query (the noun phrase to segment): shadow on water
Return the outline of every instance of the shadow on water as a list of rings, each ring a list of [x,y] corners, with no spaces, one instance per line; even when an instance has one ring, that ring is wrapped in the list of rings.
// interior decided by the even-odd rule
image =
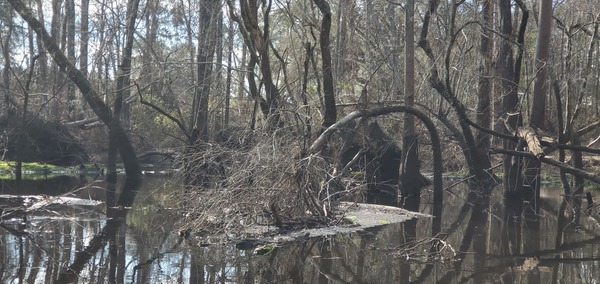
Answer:
[[[453,187],[445,192],[441,232],[432,236],[433,218],[422,218],[399,224],[386,225],[355,233],[303,239],[293,243],[281,244],[267,254],[259,255],[252,250],[240,250],[231,245],[201,246],[191,238],[182,243],[177,233],[172,232],[173,214],[157,201],[161,191],[156,191],[166,180],[147,179],[141,180],[127,180],[119,184],[120,190],[106,190],[102,197],[106,204],[103,212],[74,211],[69,215],[50,212],[41,216],[30,216],[22,234],[0,228],[0,282],[5,283],[304,283],[595,283],[600,275],[600,227],[596,213],[578,216],[562,196],[559,188],[545,187],[540,201],[532,209],[505,198],[496,188],[488,199],[468,192],[467,188]],[[427,213],[433,208],[426,190],[421,203],[421,211]]]

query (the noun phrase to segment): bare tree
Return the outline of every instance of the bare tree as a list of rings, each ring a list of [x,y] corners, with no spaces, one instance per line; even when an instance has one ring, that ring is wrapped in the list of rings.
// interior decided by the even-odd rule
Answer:
[[[534,64],[535,68],[535,78],[532,96],[531,113],[530,112],[529,123],[530,127],[534,129],[545,129],[546,91],[548,90],[547,83],[547,76],[550,42],[553,11],[552,4],[552,0],[540,0],[539,28],[537,38],[535,60]],[[537,203],[534,201],[539,199],[540,189],[540,182],[541,162],[537,159],[527,159],[525,167],[524,182],[526,186],[523,193],[526,201],[530,201],[532,205]]]
[[[220,10],[220,1],[215,0],[202,3],[200,9],[200,13],[197,62],[197,85],[194,99],[193,114],[195,117],[194,129],[192,133],[192,143],[199,141],[208,142],[208,127],[209,97],[213,73],[213,60],[217,44],[216,33],[218,29],[218,22],[217,18]]]
[[[132,145],[124,129],[113,115],[110,108],[103,101],[96,90],[87,78],[73,63],[69,61],[58,45],[56,41],[45,29],[44,25],[36,19],[32,12],[19,0],[9,0],[9,2],[14,9],[43,40],[45,49],[50,53],[55,62],[79,89],[90,107],[98,117],[109,127],[111,139],[118,150],[124,163],[126,174],[133,177],[141,175],[141,169]],[[131,26],[135,26],[132,22]]]
[[[453,2],[452,7],[449,32],[450,38],[448,53],[443,57],[445,76],[441,78],[440,70],[438,67],[438,56],[436,55],[428,38],[431,21],[435,14],[440,4],[440,0],[431,0],[423,19],[423,24],[418,45],[424,52],[428,58],[430,67],[429,74],[429,82],[432,88],[437,91],[446,102],[448,102],[458,117],[458,122],[460,129],[453,126],[445,119],[447,125],[452,131],[457,140],[461,142],[461,147],[467,164],[469,168],[469,174],[474,178],[469,181],[473,189],[483,189],[496,182],[495,178],[489,171],[491,168],[491,162],[489,157],[486,152],[482,152],[478,149],[476,140],[471,127],[471,122],[466,112],[466,108],[456,95],[451,82],[450,71],[451,67],[449,58],[457,38],[464,26],[459,30],[456,29],[456,14],[460,5],[464,3],[463,1]]]
[[[512,0],[501,0],[498,2],[499,8],[499,20],[500,32],[503,38],[500,42],[496,66],[500,77],[499,89],[501,98],[501,105],[496,111],[496,117],[505,122],[498,127],[502,133],[508,134],[522,125],[522,116],[520,112],[520,106],[518,92],[521,64],[522,60],[523,48],[519,48],[517,59],[514,52],[510,39],[515,37],[514,33],[511,4]],[[521,177],[521,159],[506,155],[503,159],[504,183],[503,183],[505,194],[512,195],[520,195]],[[518,30],[517,41],[522,46],[524,39],[529,13],[525,6],[520,6],[522,13],[522,17],[520,27]],[[517,149],[517,142],[509,139],[503,139],[502,143],[505,150]]]
[[[330,6],[326,0],[313,0],[322,13],[322,20],[320,36],[320,41],[323,75],[323,91],[324,97],[323,99],[325,108],[324,113],[322,127],[325,129],[335,123],[337,116],[337,112],[335,104],[335,95],[331,53],[330,48],[330,35],[332,16]]]
[[[407,209],[418,212],[420,203],[420,191],[424,184],[422,178],[420,171],[420,163],[418,153],[418,140],[415,128],[415,117],[409,113],[404,113],[404,127],[402,152],[401,175],[401,192],[402,200],[400,204]],[[415,5],[414,0],[409,0],[406,4],[405,9],[406,13],[405,18],[405,47],[404,100],[405,105],[413,108],[415,100],[415,62],[414,15]]]
[[[11,109],[11,96],[10,94],[11,90],[10,69],[12,64],[11,55],[11,51],[13,32],[14,28],[13,19],[13,14],[11,10],[6,12],[2,13],[3,21],[5,26],[8,27],[2,35],[2,40],[0,48],[2,49],[3,63],[2,77],[3,91],[3,105],[1,106],[2,114],[6,114],[10,113]],[[3,30],[0,30],[1,34]]]
[[[237,5],[231,0],[227,0],[231,17],[238,25],[248,51],[250,58],[247,65],[247,74],[246,78],[248,82],[250,94],[260,107],[260,109],[267,121],[268,128],[278,127],[282,125],[281,115],[280,110],[282,101],[279,89],[275,84],[269,56],[271,47],[270,40],[270,16],[272,5],[272,1],[260,2],[256,0],[239,0],[239,13],[236,13],[237,9]],[[261,75],[260,85],[264,86],[265,98],[260,95],[256,79],[255,67],[259,68]],[[259,18],[259,12],[263,13]],[[258,21],[262,19],[262,23]]]

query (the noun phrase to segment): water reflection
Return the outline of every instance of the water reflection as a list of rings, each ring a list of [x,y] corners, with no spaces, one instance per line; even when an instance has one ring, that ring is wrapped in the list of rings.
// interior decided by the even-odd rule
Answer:
[[[468,195],[466,189],[455,187],[445,198],[441,234],[431,237],[432,218],[424,218],[405,223],[378,227],[365,232],[310,239],[295,243],[283,244],[267,255],[255,255],[252,250],[239,250],[230,245],[199,246],[192,240],[181,240],[176,232],[172,232],[172,212],[163,206],[160,195],[172,189],[162,187],[166,180],[145,178],[139,190],[96,193],[93,188],[78,191],[79,197],[100,196],[114,205],[99,211],[74,210],[61,214],[47,213],[29,217],[27,225],[4,219],[5,228],[0,229],[0,283],[44,283],[76,281],[80,283],[410,283],[594,283],[600,274],[600,227],[598,222],[584,213],[578,218],[574,218],[573,210],[561,195],[561,189],[549,187],[544,189],[542,198],[535,207],[537,214],[524,214],[521,206],[511,203],[496,189],[490,198]],[[423,212],[429,212],[431,205],[425,194],[421,207]],[[132,181],[124,188],[137,188],[137,184]],[[101,184],[96,184],[97,188],[108,188]],[[20,225],[27,231],[18,231]]]

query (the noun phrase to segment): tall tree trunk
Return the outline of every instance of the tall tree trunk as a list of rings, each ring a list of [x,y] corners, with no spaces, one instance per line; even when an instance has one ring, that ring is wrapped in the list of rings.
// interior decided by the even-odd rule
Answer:
[[[65,0],[65,11],[66,51],[68,60],[74,63],[76,62],[75,31],[76,14],[75,13],[75,0]],[[74,85],[69,83],[66,87],[67,99],[67,116],[72,120],[76,119],[75,115],[76,105],[76,97]],[[81,65],[79,69],[83,69]]]
[[[80,9],[81,9],[80,28],[79,53],[79,67],[84,75],[84,76],[88,77],[88,60],[89,52],[88,54],[89,40],[89,0],[81,0],[81,4]],[[77,109],[78,112],[76,116],[78,120],[84,119],[84,102],[80,99],[76,99]]]
[[[129,0],[127,5],[126,24],[124,34],[125,32],[125,40],[124,47],[122,51],[121,61],[117,68],[119,68],[118,73],[116,89],[116,94],[114,110],[114,115],[116,120],[121,120],[122,116],[125,111],[126,106],[125,99],[129,96],[131,88],[130,87],[131,68],[133,45],[134,41],[135,25],[137,17],[137,12],[139,4],[139,0]],[[126,126],[128,123],[126,120],[125,122]]]
[[[123,129],[121,121],[124,110],[128,108],[125,102],[125,98],[129,96],[131,90],[130,86],[131,66],[134,39],[135,27],[137,16],[138,8],[140,0],[129,0],[127,5],[125,35],[125,42],[122,57],[122,61],[120,62],[116,86],[116,95],[113,112],[113,118],[109,125],[109,154],[107,170],[108,172],[107,179],[115,179],[109,182],[116,182],[116,156],[119,142],[118,129]],[[128,118],[125,118],[125,125],[128,125]],[[120,156],[125,162],[126,157]]]
[[[501,95],[501,109],[496,115],[505,124],[500,127],[503,133],[509,133],[523,124],[518,92],[523,54],[521,47],[515,56],[510,40],[502,40],[499,47],[497,66],[500,77]],[[503,158],[505,209],[503,219],[518,224],[522,223],[524,205],[523,186],[523,158],[509,155],[505,155]],[[516,27],[518,23],[517,19],[512,19],[513,11],[510,0],[499,0],[499,9],[500,31],[504,38],[516,38],[518,44],[523,46],[525,41],[525,33],[529,16],[529,12],[522,2],[517,2],[519,10],[522,14],[517,35],[514,34],[513,25]],[[508,226],[508,233],[502,251],[506,253],[513,253],[514,248],[520,249],[524,241],[521,224],[514,226]],[[503,139],[503,146],[504,150],[520,150],[523,146],[519,143]],[[535,222],[529,222],[532,227],[540,226]]]
[[[36,35],[36,41],[37,49],[40,54],[38,61],[38,66],[39,74],[38,74],[40,82],[38,82],[38,87],[45,90],[47,85],[46,81],[47,81],[48,77],[47,64],[47,57],[46,53],[42,52],[43,48],[43,43],[40,37]],[[37,11],[38,15],[38,19],[42,22],[44,22],[44,10],[42,0],[36,0]]]
[[[502,40],[500,44],[496,66],[500,77],[501,97],[501,108],[498,109],[496,116],[505,122],[499,128],[503,133],[510,134],[509,129],[517,129],[517,127],[522,125],[522,119],[520,111],[518,92],[518,85],[520,68],[515,61],[513,48],[508,40]],[[521,183],[521,158],[504,155],[503,160],[504,181],[503,184],[506,198],[510,202],[521,202],[520,191]],[[513,37],[513,26],[511,0],[499,0],[500,31],[505,38],[509,38]],[[504,138],[503,143],[503,148],[507,150],[515,150],[517,146],[516,142]],[[528,15],[527,11],[524,12],[521,26],[525,27]],[[520,30],[519,34],[524,33],[524,30]]]
[[[477,124],[487,129],[491,129],[491,120],[492,112],[491,97],[493,89],[493,84],[492,80],[493,72],[493,53],[494,47],[493,34],[494,24],[493,17],[494,7],[491,0],[484,0],[482,4],[483,24],[481,28],[480,53],[483,59],[480,69],[480,75],[478,85]],[[482,131],[478,131],[477,136],[477,147],[480,153],[484,155],[490,150],[490,135]]]
[[[404,113],[402,154],[401,173],[401,197],[402,195],[401,205],[405,208],[412,211],[419,211],[420,201],[420,193],[423,183],[420,171],[420,163],[418,155],[418,139],[415,130],[415,117],[408,113]],[[414,22],[414,0],[408,0],[405,9],[406,13],[405,18],[405,45],[404,102],[406,106],[413,107],[415,98],[415,85],[414,87],[415,75],[414,63],[415,57]]]
[[[50,77],[52,84],[52,94],[57,97],[52,101],[50,112],[53,117],[57,117],[60,112],[60,96],[59,92],[61,87],[61,82],[64,80],[63,75],[60,71],[58,65],[54,63],[50,65],[52,65]],[[61,20],[62,22],[61,12],[62,0],[52,0],[52,10],[51,31],[51,35],[55,40],[59,40],[61,36]],[[57,44],[58,47],[58,41]]]
[[[541,4],[540,8],[538,36],[536,45],[535,66],[536,75],[533,90],[532,107],[529,122],[530,126],[535,129],[539,128],[544,129],[544,125],[546,102],[546,94],[547,86],[546,73],[550,42],[552,18],[552,0],[540,0]],[[525,161],[525,170],[523,184],[524,209],[524,225],[530,229],[524,232],[523,247],[523,252],[528,253],[539,251],[540,245],[539,239],[540,235],[539,200],[540,202],[541,168],[541,163],[540,159],[534,158],[527,158]],[[528,278],[529,282],[536,283],[540,281],[539,275],[531,274]]]
[[[220,1],[210,0],[212,1],[206,1],[201,5],[199,26],[197,56],[197,85],[195,98],[197,113],[191,115],[196,115],[194,129],[192,133],[192,144],[199,141],[208,142],[209,137],[208,126],[209,97],[211,86],[211,79],[213,71],[212,65],[216,47],[216,42],[217,18],[220,7]]]
[[[322,61],[323,75],[323,82],[324,104],[325,108],[322,126],[322,131],[336,122],[337,116],[337,112],[335,102],[334,83],[332,67],[332,60],[330,48],[330,36],[332,16],[330,6],[326,0],[314,0],[314,3],[317,5],[323,16],[320,34],[320,44]]]
[[[226,79],[225,102],[225,106],[223,122],[223,129],[227,129],[229,124],[230,110],[230,101],[232,89],[233,63],[234,45],[234,36],[235,38],[234,32],[235,30],[234,21],[230,21],[228,29],[227,54],[227,70]]]
[[[11,90],[10,70],[12,62],[11,61],[11,43],[14,26],[13,21],[13,14],[11,10],[7,16],[7,26],[8,28],[5,33],[0,32],[2,39],[2,47],[3,63],[2,78],[3,88],[4,92],[3,105],[0,106],[2,110],[1,114],[5,115],[11,113],[11,109],[16,106],[11,106],[11,98],[10,94]]]
[[[80,35],[80,44],[79,49],[80,55],[79,60],[80,64],[80,68],[84,76],[88,76],[88,63],[89,29],[89,0],[81,0],[81,6]]]
[[[547,81],[546,78],[547,62],[549,58],[549,51],[551,34],[552,14],[553,16],[552,4],[552,0],[540,0],[540,5],[539,26],[534,66],[535,66],[535,78],[532,97],[532,106],[529,121],[529,125],[533,128],[545,129],[544,125],[546,102]],[[534,205],[536,200],[539,200],[541,162],[537,159],[527,159],[526,162],[524,189],[525,201],[529,201],[531,205]]]

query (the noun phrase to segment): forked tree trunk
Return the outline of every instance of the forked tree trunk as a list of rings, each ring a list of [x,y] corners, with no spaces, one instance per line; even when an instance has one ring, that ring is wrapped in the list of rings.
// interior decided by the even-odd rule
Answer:
[[[231,18],[238,23],[240,30],[249,53],[250,59],[247,66],[247,75],[248,87],[253,98],[259,105],[261,111],[267,122],[267,127],[272,130],[283,126],[283,122],[281,119],[281,96],[273,78],[269,56],[270,44],[270,22],[269,18],[271,10],[272,1],[242,0],[239,1],[239,7],[235,4],[233,0],[227,0]],[[262,76],[262,82],[265,92],[265,99],[259,94],[254,69],[258,66]],[[259,23],[259,11],[262,12],[261,18],[263,23]],[[239,10],[239,14],[235,12]]]
[[[430,0],[428,8],[425,13],[419,41],[418,45],[423,51],[429,60],[430,68],[429,82],[432,88],[436,90],[452,107],[458,116],[458,121],[461,131],[459,140],[465,142],[461,144],[462,150],[469,169],[469,175],[474,176],[469,181],[470,190],[475,190],[488,189],[497,182],[495,177],[488,171],[491,167],[491,161],[487,153],[483,153],[478,150],[476,138],[468,122],[470,120],[467,114],[466,108],[458,99],[452,88],[450,73],[449,56],[444,59],[445,69],[445,78],[441,78],[438,66],[439,57],[437,58],[432,47],[428,39],[428,32],[432,17],[435,14],[440,2],[439,0]],[[454,9],[458,9],[458,5],[453,5]],[[456,40],[455,36],[452,40]]]
[[[519,103],[518,90],[520,67],[515,61],[512,43],[507,40],[502,40],[500,44],[496,66],[500,77],[500,82],[501,108],[499,108],[496,115],[500,120],[504,120],[504,124],[499,127],[502,133],[510,134],[510,129],[516,129],[522,125],[522,119],[519,108]],[[503,183],[505,195],[508,199],[514,198],[520,200],[521,173],[521,158],[509,155],[505,155],[503,159]],[[513,36],[513,26],[511,0],[500,0],[498,3],[499,7],[500,31],[505,38],[509,38]],[[508,150],[515,150],[518,144],[511,140],[503,139],[503,149]],[[523,17],[521,21],[521,26],[525,28],[528,18],[528,12],[523,10]],[[519,34],[525,33],[523,29],[520,29]],[[521,42],[520,35],[518,41]]]

